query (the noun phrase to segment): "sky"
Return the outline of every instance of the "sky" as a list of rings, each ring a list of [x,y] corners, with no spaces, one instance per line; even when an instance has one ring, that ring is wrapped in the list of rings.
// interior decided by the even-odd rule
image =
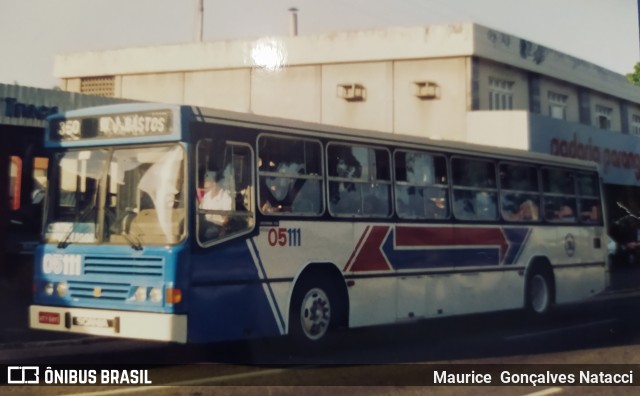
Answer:
[[[205,15],[203,41],[212,41],[285,36],[289,34],[289,8],[298,7],[299,35],[315,35],[341,31],[352,31],[404,26],[422,26],[453,22],[474,22],[574,56],[621,74],[629,73],[640,59],[638,16],[638,0],[320,0],[204,0]],[[194,42],[196,35],[196,0],[0,0],[0,83],[52,88],[60,83],[53,75],[54,55],[71,53]]]

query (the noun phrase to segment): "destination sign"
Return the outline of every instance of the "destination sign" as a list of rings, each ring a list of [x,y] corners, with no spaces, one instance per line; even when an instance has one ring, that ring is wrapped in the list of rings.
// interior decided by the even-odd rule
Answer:
[[[86,139],[108,139],[164,135],[172,133],[172,113],[168,110],[153,111],[76,118],[56,119],[52,120],[50,126],[50,139],[54,141],[74,141]]]

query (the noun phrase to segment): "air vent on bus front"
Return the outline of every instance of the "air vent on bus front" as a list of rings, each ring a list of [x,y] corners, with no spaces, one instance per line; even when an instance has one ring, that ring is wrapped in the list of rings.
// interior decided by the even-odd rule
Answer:
[[[137,258],[125,257],[93,257],[87,256],[84,260],[84,275],[101,275],[132,276],[162,277],[164,260],[159,257],[141,257]]]

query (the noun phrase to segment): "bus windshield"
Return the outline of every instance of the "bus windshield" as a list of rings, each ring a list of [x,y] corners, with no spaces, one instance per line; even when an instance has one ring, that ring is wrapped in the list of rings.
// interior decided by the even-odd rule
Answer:
[[[136,148],[98,148],[60,153],[54,164],[45,231],[45,240],[49,243],[58,243],[61,248],[71,243],[103,243],[128,244],[139,250],[146,244],[169,244],[178,242],[184,234],[185,207],[183,198],[185,194],[184,161],[184,150],[178,145],[167,146]]]

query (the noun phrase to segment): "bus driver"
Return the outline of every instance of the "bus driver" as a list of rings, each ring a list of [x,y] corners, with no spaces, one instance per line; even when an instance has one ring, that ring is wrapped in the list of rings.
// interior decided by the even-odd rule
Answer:
[[[231,211],[233,201],[229,192],[224,189],[220,182],[221,178],[217,176],[217,173],[212,171],[206,171],[204,181],[204,194],[200,202],[200,209],[215,211]],[[224,233],[225,226],[228,221],[228,216],[221,214],[212,214],[210,213],[205,215],[206,220],[210,223],[204,233],[204,239],[212,239],[225,234]]]

